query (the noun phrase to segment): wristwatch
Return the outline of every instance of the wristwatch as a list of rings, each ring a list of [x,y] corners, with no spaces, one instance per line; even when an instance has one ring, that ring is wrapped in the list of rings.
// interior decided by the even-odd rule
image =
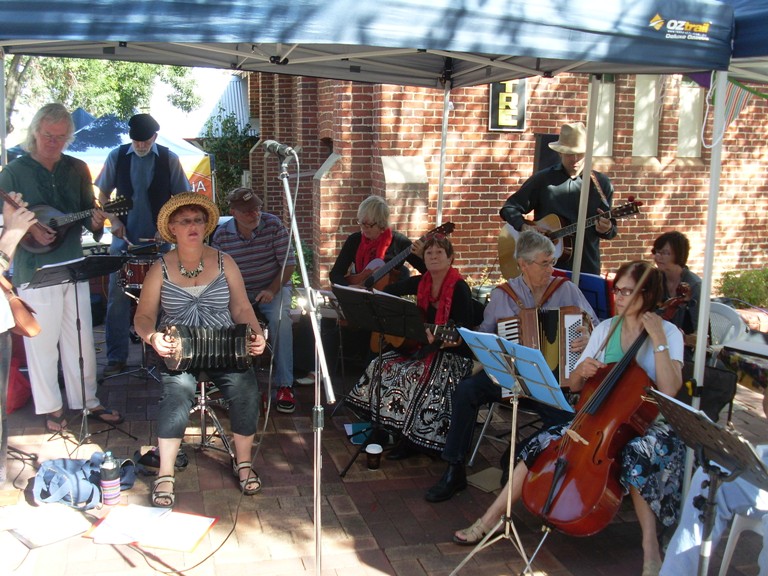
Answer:
[[[659,353],[670,350],[669,349],[669,346],[667,345],[662,344],[662,345],[657,346],[654,350],[655,353]]]

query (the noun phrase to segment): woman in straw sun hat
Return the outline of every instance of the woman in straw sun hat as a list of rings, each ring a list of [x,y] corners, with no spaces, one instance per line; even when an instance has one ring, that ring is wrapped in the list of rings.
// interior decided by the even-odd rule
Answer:
[[[164,334],[163,329],[172,325],[213,328],[221,328],[238,324],[250,324],[252,334],[248,349],[250,355],[259,355],[264,351],[266,343],[246,294],[241,273],[231,257],[204,244],[204,239],[212,233],[217,224],[219,213],[215,205],[204,196],[196,193],[182,193],[174,196],[161,207],[156,228],[164,240],[176,244],[175,248],[160,258],[147,273],[134,321],[137,332],[162,357],[172,356],[180,343]],[[197,371],[178,371],[162,369],[163,392],[158,420],[158,444],[160,455],[159,475],[153,486],[151,501],[153,506],[169,508],[175,504],[174,479],[174,465],[188,419],[197,386]],[[251,463],[251,448],[258,421],[258,387],[253,370],[217,369],[205,369],[208,376],[218,387],[229,402],[231,423],[236,455],[233,471],[244,494],[251,495],[261,490],[261,482]]]

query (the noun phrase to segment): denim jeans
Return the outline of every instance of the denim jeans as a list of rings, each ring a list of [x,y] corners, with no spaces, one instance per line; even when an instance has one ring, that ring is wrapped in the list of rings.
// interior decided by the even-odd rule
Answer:
[[[105,323],[105,335],[107,350],[107,361],[111,363],[121,362],[125,363],[128,356],[131,300],[118,284],[119,272],[110,273],[109,280],[107,309]],[[109,251],[109,255],[122,255],[127,248],[127,242],[114,236]]]
[[[213,382],[219,389],[228,403],[231,429],[232,433],[248,437],[256,432],[259,416],[259,388],[253,369],[243,371],[206,370],[206,380]],[[198,388],[198,372],[171,372],[161,372],[163,391],[159,406],[158,423],[158,438],[182,438],[189,420],[189,414],[194,402],[195,394]]]
[[[268,319],[269,340],[272,344],[275,379],[278,387],[287,386],[292,388],[294,379],[293,368],[293,334],[292,321],[290,316],[291,300],[291,287],[284,286],[280,294],[276,294],[272,301],[268,303],[256,303],[252,304]]]

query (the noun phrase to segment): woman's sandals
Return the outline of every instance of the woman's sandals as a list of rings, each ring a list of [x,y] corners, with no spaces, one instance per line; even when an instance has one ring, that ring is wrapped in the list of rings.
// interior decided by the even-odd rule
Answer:
[[[152,506],[160,508],[172,508],[175,503],[175,494],[173,490],[175,487],[175,477],[173,476],[167,475],[158,477],[153,483],[151,497],[151,502]],[[162,491],[158,490],[159,485],[167,482],[172,484],[172,491]]]
[[[238,479],[242,493],[249,496],[258,493],[261,489],[262,485],[259,477],[255,470],[252,467],[251,462],[243,462],[233,465],[233,472],[236,478]],[[249,476],[245,479],[240,480],[240,471],[243,469],[249,469]],[[253,475],[250,474],[251,471]]]

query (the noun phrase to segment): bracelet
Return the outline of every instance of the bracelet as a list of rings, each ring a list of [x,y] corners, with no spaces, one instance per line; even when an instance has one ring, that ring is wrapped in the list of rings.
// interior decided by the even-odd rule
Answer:
[[[147,342],[150,346],[154,346],[152,340],[155,335],[159,333],[160,332],[155,331],[155,332],[150,333],[149,338],[148,336]]]

